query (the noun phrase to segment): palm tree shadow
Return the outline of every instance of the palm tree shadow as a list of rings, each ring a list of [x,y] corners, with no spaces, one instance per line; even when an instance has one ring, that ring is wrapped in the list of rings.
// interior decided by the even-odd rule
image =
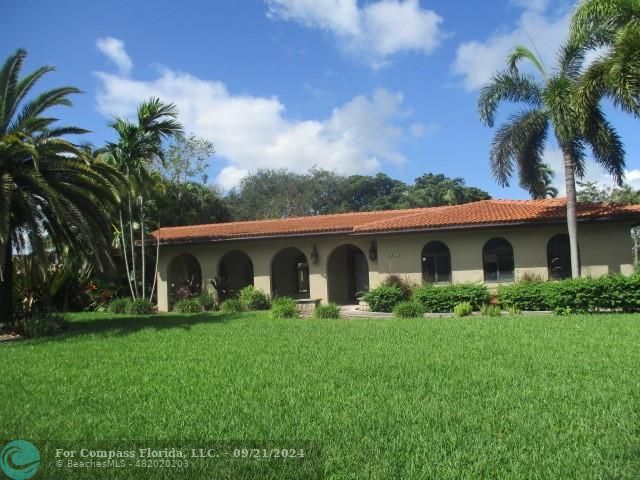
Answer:
[[[239,318],[237,314],[203,314],[188,315],[169,315],[159,314],[144,316],[122,315],[115,316],[111,315],[96,319],[73,321],[64,332],[59,335],[41,340],[46,341],[63,340],[73,337],[89,335],[112,336],[123,336],[137,333],[143,330],[163,331],[172,329],[189,330],[193,327],[200,324],[223,323]]]

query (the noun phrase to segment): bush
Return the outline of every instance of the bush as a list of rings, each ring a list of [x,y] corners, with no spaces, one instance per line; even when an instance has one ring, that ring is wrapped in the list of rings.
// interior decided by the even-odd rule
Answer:
[[[215,311],[216,307],[216,301],[215,297],[207,292],[203,292],[196,298],[202,308],[202,310],[207,312],[211,311]]]
[[[492,316],[492,317],[501,315],[501,310],[499,306],[494,304],[485,304],[481,306],[479,310],[481,315],[488,316]]]
[[[421,305],[414,301],[403,301],[394,306],[393,312],[394,316],[400,318],[412,318],[421,317],[424,313]]]
[[[240,290],[238,298],[246,310],[268,310],[270,307],[270,302],[269,298],[265,293],[251,285],[250,285]]]
[[[520,282],[500,288],[500,300],[503,305],[521,310],[547,310],[578,313],[590,313],[606,311],[640,312],[640,277],[634,275],[629,277],[619,274],[596,278],[584,278],[542,282]]]
[[[232,298],[224,301],[220,304],[220,310],[225,313],[231,314],[235,314],[240,313],[244,311],[244,307],[241,301],[237,298]]]
[[[473,310],[472,305],[468,302],[462,302],[455,305],[453,310],[456,317],[463,317],[471,315]]]
[[[203,307],[198,298],[190,298],[188,299],[179,300],[173,305],[173,310],[182,313],[199,313],[203,311]]]
[[[271,308],[271,318],[293,318],[298,317],[298,312],[296,303],[294,299],[287,297],[280,297],[273,300]]]
[[[402,293],[402,300],[408,300],[411,298],[412,292],[415,286],[409,279],[400,277],[399,275],[388,275],[382,283],[381,286],[390,287],[396,287],[400,289]]]
[[[153,305],[151,301],[141,298],[139,298],[134,300],[130,300],[127,305],[126,313],[136,315],[144,315],[153,313]]]
[[[314,312],[314,317],[321,319],[336,319],[340,317],[340,309],[338,305],[334,303],[329,303],[317,306]]]
[[[123,314],[128,312],[129,305],[132,300],[131,298],[118,298],[111,301],[108,306],[108,312],[115,314]]]
[[[67,328],[68,323],[64,315],[56,313],[41,312],[39,313],[34,313],[26,317],[20,319],[16,322],[15,327],[18,333],[28,338],[37,338],[56,334],[61,332]]]
[[[465,302],[469,303],[474,310],[479,309],[481,305],[489,303],[490,297],[489,291],[486,285],[470,283],[463,283],[445,286],[435,286],[426,284],[414,290],[412,299],[421,305],[425,312],[436,312],[441,313],[448,312],[452,312],[457,304]]]
[[[373,289],[366,293],[363,298],[369,305],[371,311],[378,312],[392,312],[393,308],[400,302],[403,301],[403,291],[397,286],[384,286],[384,285]]]

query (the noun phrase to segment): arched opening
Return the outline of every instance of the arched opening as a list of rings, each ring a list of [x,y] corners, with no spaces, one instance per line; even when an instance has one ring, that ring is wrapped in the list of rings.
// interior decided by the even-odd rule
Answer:
[[[547,258],[549,279],[558,280],[568,278],[572,277],[570,248],[569,237],[567,234],[557,234],[550,239],[547,245]]]
[[[271,277],[272,293],[273,297],[284,296],[300,299],[310,298],[309,271],[309,265],[306,255],[300,250],[294,247],[287,247],[276,254],[273,259],[271,269]]]
[[[233,297],[244,287],[254,284],[254,271],[252,262],[250,258],[246,253],[239,250],[233,250],[225,254],[220,261],[218,269],[218,276],[215,287],[218,295],[221,300]]]
[[[202,276],[200,264],[192,254],[184,253],[175,257],[170,263],[168,267],[169,303],[170,308],[177,300],[189,298],[200,294],[202,290]]]
[[[451,283],[451,258],[449,248],[443,242],[437,241],[433,241],[426,244],[422,250],[421,258],[422,264],[422,276],[423,282],[430,283]]]
[[[514,258],[513,249],[510,243],[505,238],[494,238],[485,243],[483,250],[483,260],[484,280],[487,282],[509,282],[514,280]]]
[[[359,295],[369,289],[369,271],[367,258],[361,249],[351,244],[347,244],[336,248],[329,256],[327,262],[327,273],[328,293],[329,301],[342,305],[355,304]]]

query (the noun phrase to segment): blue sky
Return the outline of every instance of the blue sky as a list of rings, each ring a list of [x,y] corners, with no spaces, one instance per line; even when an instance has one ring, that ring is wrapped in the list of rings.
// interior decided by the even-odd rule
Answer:
[[[0,32],[3,57],[19,46],[29,50],[26,71],[47,63],[58,67],[42,84],[43,88],[71,83],[86,92],[75,100],[74,108],[58,112],[65,122],[93,130],[85,139],[99,145],[113,138],[107,124],[113,115],[130,116],[139,102],[153,94],[178,105],[187,130],[212,140],[218,152],[211,159],[210,179],[223,188],[232,187],[245,172],[265,167],[285,167],[301,172],[315,165],[347,174],[384,172],[408,182],[426,171],[464,177],[468,184],[484,188],[497,198],[526,198],[527,194],[516,186],[501,188],[492,181],[488,165],[488,151],[493,131],[480,124],[475,109],[478,90],[491,73],[502,66],[507,53],[516,43],[533,43],[549,64],[566,31],[572,2],[545,0],[507,0],[490,2],[403,0],[355,0],[123,1],[95,2],[68,0],[61,2],[26,1],[5,3]],[[607,108],[627,147],[628,181],[640,188],[640,139],[637,121]],[[560,155],[552,144],[545,155],[552,168],[560,170]],[[589,180],[608,181],[594,164],[587,173]],[[555,179],[561,187],[561,173]]]

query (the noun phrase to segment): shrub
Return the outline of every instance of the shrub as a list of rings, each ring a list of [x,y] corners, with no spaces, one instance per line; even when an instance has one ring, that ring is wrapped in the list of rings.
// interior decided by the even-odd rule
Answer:
[[[314,312],[314,317],[322,319],[336,319],[340,317],[340,309],[338,305],[334,303],[329,303],[317,306]]]
[[[202,308],[203,311],[214,311],[216,308],[216,300],[214,296],[207,292],[203,292],[196,298]]]
[[[294,299],[287,297],[280,297],[273,300],[271,308],[271,318],[293,318],[298,317],[298,312],[296,303]]]
[[[380,286],[367,292],[362,298],[369,304],[371,311],[378,312],[391,312],[396,305],[403,300],[403,291],[397,286]]]
[[[224,301],[220,304],[220,310],[225,313],[231,314],[235,314],[240,313],[244,311],[244,307],[241,301],[237,298],[231,298]]]
[[[421,305],[414,301],[403,301],[394,306],[393,312],[394,316],[400,318],[410,318],[421,317],[424,313]]]
[[[131,298],[118,298],[111,301],[108,306],[108,312],[115,314],[123,314],[128,312],[129,305],[132,300]]]
[[[153,305],[151,301],[143,298],[137,298],[139,299],[130,300],[127,305],[127,309],[126,313],[136,315],[144,315],[153,313]]]
[[[270,300],[266,294],[252,285],[250,285],[240,290],[238,298],[246,310],[268,310],[270,306]]]
[[[424,312],[452,312],[456,304],[466,302],[470,304],[473,309],[477,309],[483,304],[487,304],[490,299],[489,289],[485,285],[470,283],[462,283],[445,286],[434,286],[426,284],[414,290],[412,299],[423,306]]]
[[[15,327],[18,332],[25,337],[30,338],[37,338],[56,334],[66,329],[69,324],[63,314],[44,312],[39,312],[20,319],[16,322]]]
[[[453,310],[456,317],[463,317],[471,315],[471,314],[473,310],[472,305],[468,302],[462,302],[455,305]]]
[[[199,313],[203,311],[203,307],[198,298],[190,298],[188,299],[178,300],[173,307],[174,310],[181,313]]]
[[[596,278],[584,278],[542,282],[520,282],[500,288],[500,298],[503,305],[523,310],[541,310],[568,311],[576,313],[608,311],[636,312],[640,311],[640,277],[634,275],[629,277],[619,274]]]
[[[485,304],[481,306],[479,310],[481,315],[488,316],[500,316],[501,314],[501,310],[499,306],[494,304]]]
[[[412,292],[415,286],[409,279],[400,277],[399,275],[388,275],[382,283],[381,286],[390,287],[397,287],[402,291],[402,300],[408,300],[411,298]]]

